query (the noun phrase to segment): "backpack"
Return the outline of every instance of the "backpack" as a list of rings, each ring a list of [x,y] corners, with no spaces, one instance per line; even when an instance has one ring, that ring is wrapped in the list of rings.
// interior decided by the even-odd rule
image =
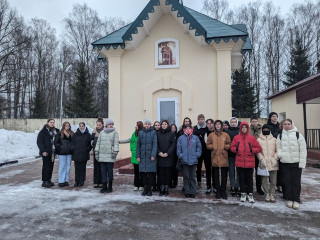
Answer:
[[[298,141],[299,138],[299,132],[296,132],[296,137]],[[282,137],[282,133],[279,134],[279,138],[281,141]]]

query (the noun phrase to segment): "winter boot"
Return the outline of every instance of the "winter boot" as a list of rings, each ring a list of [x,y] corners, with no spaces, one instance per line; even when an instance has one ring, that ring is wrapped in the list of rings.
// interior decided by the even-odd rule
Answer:
[[[212,193],[211,192],[211,187],[209,186],[207,186],[207,189],[205,193],[208,194]]]
[[[165,196],[169,195],[169,187],[170,186],[166,185],[164,187],[164,194]]]
[[[163,196],[164,195],[165,187],[166,186],[162,185],[160,187],[159,196]]]
[[[231,192],[231,196],[234,196],[232,197],[236,196],[236,191],[234,187],[231,187],[230,194]]]
[[[221,199],[221,194],[218,190],[215,197],[217,199]]]
[[[254,203],[254,201],[253,194],[251,193],[248,194],[248,199],[249,203]]]
[[[276,200],[273,194],[271,194],[270,196],[270,200],[273,204],[274,202],[275,204]]]
[[[246,193],[241,193],[241,197],[240,200],[241,202],[245,202],[246,200]]]
[[[299,203],[294,201],[293,203],[293,207],[292,208],[296,210],[298,210],[300,205],[299,204]]]
[[[148,196],[152,196],[152,187],[151,186],[147,188],[147,192],[148,190],[147,195]]]
[[[112,181],[109,181],[109,184],[106,190],[106,193],[111,193],[113,190],[112,185]]]
[[[270,202],[271,201],[271,197],[270,194],[266,194],[265,202],[266,200],[266,202]]]
[[[141,195],[144,196],[146,196],[148,194],[148,190],[147,186],[145,186],[143,191]]]
[[[52,186],[56,185],[50,180],[49,181],[49,182],[51,185]]]
[[[222,199],[228,200],[226,199],[228,198],[226,192],[221,192],[221,195]]]
[[[288,201],[287,203],[287,207],[292,208],[293,206],[293,202],[292,201]]]
[[[100,189],[100,193],[106,193],[107,187],[107,183],[105,183],[101,185],[103,185],[103,186],[101,190]]]
[[[53,187],[52,186],[52,184],[48,181],[44,181],[42,185],[42,187],[49,188]]]

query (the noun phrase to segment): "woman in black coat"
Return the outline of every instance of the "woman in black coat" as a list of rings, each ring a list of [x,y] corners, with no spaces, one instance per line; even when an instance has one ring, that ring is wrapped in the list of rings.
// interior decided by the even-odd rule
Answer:
[[[160,195],[167,195],[169,194],[168,190],[170,182],[172,179],[172,168],[175,164],[175,160],[176,140],[175,135],[172,131],[168,121],[164,119],[161,123],[161,127],[157,134],[158,146],[157,157],[158,161],[157,163],[159,174]]]
[[[90,158],[89,153],[92,148],[91,143],[92,138],[84,122],[80,122],[82,123],[79,123],[79,127],[73,137],[71,145],[72,154],[72,158],[74,162],[75,170],[75,182],[74,186],[76,187],[80,187],[84,185],[84,183],[86,175],[86,166],[87,162]]]
[[[39,133],[37,139],[37,145],[39,149],[39,153],[43,160],[42,173],[42,187],[50,188],[51,187],[55,184],[51,181],[54,164],[55,152],[54,140],[55,136],[59,133],[58,129],[54,127],[55,121],[54,119],[48,119],[42,130]]]

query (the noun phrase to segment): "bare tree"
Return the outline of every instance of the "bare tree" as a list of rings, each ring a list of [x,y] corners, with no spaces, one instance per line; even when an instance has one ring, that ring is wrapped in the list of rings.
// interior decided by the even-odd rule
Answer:
[[[203,12],[209,16],[210,16],[215,19],[222,21],[229,20],[230,18],[230,14],[228,17],[229,9],[229,5],[228,1],[224,0],[203,0],[203,5],[202,12]]]

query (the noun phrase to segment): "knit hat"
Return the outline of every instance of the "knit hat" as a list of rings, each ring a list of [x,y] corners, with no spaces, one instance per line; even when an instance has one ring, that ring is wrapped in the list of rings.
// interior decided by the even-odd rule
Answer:
[[[146,124],[148,121],[152,126],[152,123],[150,119],[148,118],[146,118],[144,122]]]
[[[266,124],[264,124],[262,128],[262,130],[266,128],[270,130],[270,127]]]
[[[278,118],[278,114],[275,112],[271,112],[269,115],[269,121],[273,115],[277,115]]]
[[[111,119],[109,118],[105,120],[105,126],[109,126],[107,125],[113,124],[114,126],[114,121]]]

